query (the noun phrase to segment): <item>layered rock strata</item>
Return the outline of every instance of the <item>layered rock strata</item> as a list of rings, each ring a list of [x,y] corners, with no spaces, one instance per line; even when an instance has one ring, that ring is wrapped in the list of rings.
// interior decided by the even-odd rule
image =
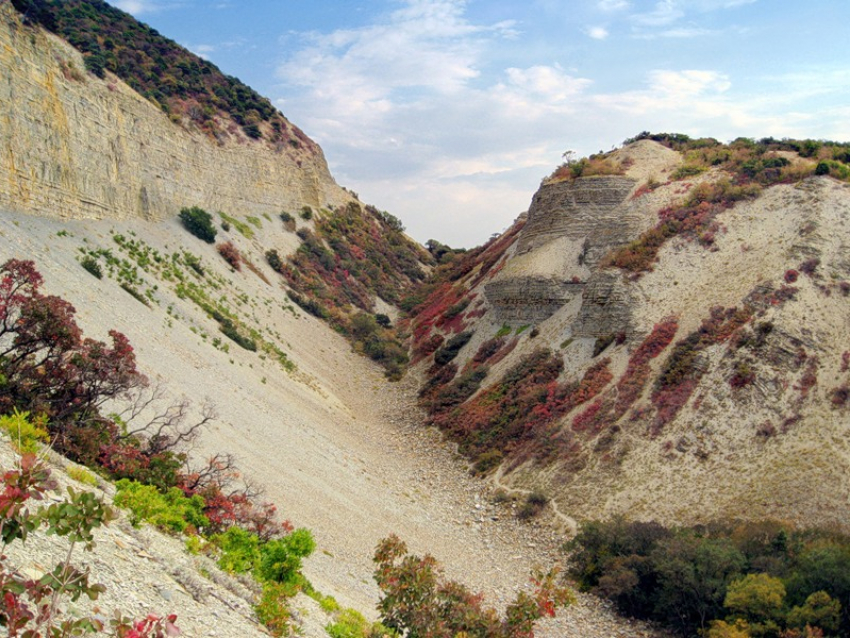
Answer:
[[[586,294],[588,283],[593,282],[592,305],[582,312],[576,327],[587,336],[627,331],[628,320],[623,314],[627,308],[609,314],[610,305],[626,301],[621,294],[606,301],[605,294],[613,290],[613,284],[607,277],[597,280],[595,268],[604,254],[635,237],[641,231],[641,216],[628,205],[628,197],[637,182],[633,179],[622,176],[595,176],[543,185],[535,195],[528,213],[528,220],[519,237],[516,252],[496,278],[485,287],[485,294],[496,310],[498,320],[509,323],[536,323],[546,320],[578,295]],[[599,328],[592,327],[598,319]]]
[[[320,148],[308,140],[299,148],[274,149],[263,142],[228,143],[222,146],[201,134],[193,134],[174,123],[159,109],[112,75],[103,81],[85,72],[81,55],[67,43],[41,30],[23,25],[9,3],[0,5],[0,102],[5,105],[0,114],[0,208],[67,218],[132,218],[160,219],[177,214],[182,207],[196,205],[212,210],[256,214],[295,210],[306,204],[315,207],[341,204],[352,198],[332,179]]]
[[[535,194],[528,212],[528,221],[521,234],[516,251],[520,254],[530,251],[560,236],[584,241],[582,262],[592,267],[610,247],[621,242],[624,236],[631,236],[630,228],[640,221],[629,217],[624,210],[619,210],[634,187],[635,180],[622,176],[594,176],[569,181],[544,184]]]

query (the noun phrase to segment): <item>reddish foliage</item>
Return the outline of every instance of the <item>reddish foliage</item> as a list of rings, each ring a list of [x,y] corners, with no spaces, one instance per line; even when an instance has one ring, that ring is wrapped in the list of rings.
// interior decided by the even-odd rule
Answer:
[[[415,348],[412,363],[414,364],[426,357],[434,353],[442,345],[445,340],[444,336],[440,334],[435,334],[422,342]]]
[[[234,270],[241,271],[242,255],[232,242],[223,242],[216,246],[217,250],[221,256]]]
[[[850,351],[844,351],[842,354],[840,370],[842,372],[846,372],[850,366]]]
[[[75,423],[98,421],[100,407],[107,401],[134,387],[145,384],[147,379],[137,371],[133,349],[124,335],[113,330],[109,332],[112,343],[111,348],[102,342],[83,337],[74,319],[75,308],[59,297],[42,295],[39,290],[42,280],[32,261],[8,260],[0,269],[0,359],[5,382],[0,393],[0,410],[7,411],[13,407],[47,415],[57,449],[74,457],[73,438],[69,432]]]
[[[807,398],[810,390],[817,384],[817,367],[818,361],[817,357],[810,357],[807,361],[806,366],[798,384],[794,387],[800,392],[801,401]]]
[[[502,618],[495,610],[483,607],[483,595],[470,592],[463,584],[452,581],[445,581],[437,561],[430,554],[423,557],[408,554],[406,545],[396,536],[390,536],[379,543],[373,559],[376,564],[374,577],[382,593],[378,608],[382,617],[382,622],[402,635],[425,636],[432,638],[451,638],[462,635],[487,636],[491,638],[533,638],[533,627],[536,620],[544,616],[553,616],[557,607],[566,605],[572,598],[567,589],[558,585],[557,570],[533,575],[534,594],[520,592],[514,601],[508,605]]]
[[[785,272],[784,278],[785,282],[790,284],[796,282],[799,276],[799,272],[794,269],[790,269]]]
[[[510,354],[517,346],[519,342],[519,337],[514,337],[513,339],[503,346],[487,360],[488,365],[495,365],[500,362]]]
[[[806,260],[799,265],[799,270],[805,274],[810,277],[814,277],[816,272],[817,267],[820,265],[820,259],[816,258],[811,258]]]
[[[411,314],[415,317],[413,333],[414,347],[418,346],[424,339],[428,338],[437,321],[450,307],[460,301],[463,291],[460,287],[454,287],[450,282],[445,282],[432,291],[424,302],[412,310]]]
[[[483,364],[489,361],[505,344],[505,337],[494,337],[483,342],[472,359],[472,364]]]
[[[831,402],[833,406],[841,408],[845,407],[850,399],[850,386],[844,384],[833,389],[830,395]]]
[[[622,418],[642,393],[650,374],[649,362],[663,352],[673,339],[678,328],[678,324],[675,318],[668,318],[654,326],[652,331],[631,355],[626,370],[617,383],[615,396],[605,401],[598,401],[583,413],[576,416],[573,422],[573,430],[578,431],[591,430],[596,433],[608,425],[612,425]]]
[[[588,429],[590,425],[597,422],[597,418],[604,405],[601,399],[595,402],[574,418],[572,426],[575,431],[580,432]]]
[[[734,389],[740,389],[751,385],[755,380],[755,372],[749,364],[745,362],[740,362],[736,366],[735,371],[729,380],[730,386]]]
[[[396,303],[410,286],[424,277],[420,262],[429,260],[427,253],[405,237],[399,230],[388,223],[385,216],[368,205],[365,212],[357,202],[351,202],[345,206],[323,215],[316,220],[315,233],[305,228],[298,230],[298,236],[304,242],[290,259],[290,265],[284,273],[295,290],[316,300],[329,309],[345,309],[351,305],[366,311],[372,311],[373,299],[376,295],[389,302]]]
[[[741,309],[716,307],[711,309],[709,318],[705,319],[699,329],[678,342],[668,358],[656,382],[651,399],[657,411],[652,430],[655,435],[677,415],[679,411],[687,402],[699,383],[703,370],[696,365],[700,352],[709,347],[726,341],[752,317],[753,310],[749,305]]]
[[[558,383],[558,377],[563,368],[563,360],[547,351],[536,351],[513,366],[498,383],[462,404],[439,402],[429,404],[432,411],[431,422],[449,433],[460,445],[461,451],[474,459],[481,454],[495,450],[511,457],[515,461],[530,457],[539,459],[565,455],[576,447],[567,431],[559,430],[552,427],[560,419],[579,405],[594,398],[612,379],[608,359],[597,362],[587,370],[580,382]],[[497,341],[483,344],[476,357],[491,364],[501,353],[515,345],[515,339],[490,354]],[[472,367],[465,376],[477,368]]]

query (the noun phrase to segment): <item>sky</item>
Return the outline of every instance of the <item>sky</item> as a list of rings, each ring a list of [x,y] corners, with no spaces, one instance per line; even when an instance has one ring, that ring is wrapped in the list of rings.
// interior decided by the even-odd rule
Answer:
[[[368,202],[399,217],[412,237],[423,243],[432,238],[456,247],[471,247],[506,229],[528,206],[540,182],[572,151],[579,157],[613,148],[642,131],[678,133],[727,141],[740,137],[811,138],[850,141],[850,57],[846,53],[850,4],[845,0],[239,0],[109,0],[115,5],[255,88],[322,146],[335,179]]]

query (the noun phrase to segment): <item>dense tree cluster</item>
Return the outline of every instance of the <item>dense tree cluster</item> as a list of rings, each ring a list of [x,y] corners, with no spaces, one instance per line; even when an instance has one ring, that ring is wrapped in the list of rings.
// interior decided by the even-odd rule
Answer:
[[[683,636],[706,635],[713,638],[832,636],[848,636],[850,627],[850,539],[837,533],[814,530],[796,530],[771,521],[736,524],[719,524],[689,528],[667,528],[655,522],[632,522],[619,518],[608,522],[588,521],[569,546],[572,553],[572,574],[584,590],[592,591],[612,600],[620,611],[631,616],[659,621]]]

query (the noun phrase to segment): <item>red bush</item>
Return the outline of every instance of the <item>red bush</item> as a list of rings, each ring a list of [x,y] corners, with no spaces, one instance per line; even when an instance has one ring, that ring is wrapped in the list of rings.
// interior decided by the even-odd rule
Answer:
[[[784,279],[786,283],[795,283],[799,276],[799,272],[794,269],[790,269],[785,272]]]
[[[234,270],[241,271],[242,256],[238,250],[232,242],[225,242],[217,245],[216,247],[219,253],[222,257]]]

